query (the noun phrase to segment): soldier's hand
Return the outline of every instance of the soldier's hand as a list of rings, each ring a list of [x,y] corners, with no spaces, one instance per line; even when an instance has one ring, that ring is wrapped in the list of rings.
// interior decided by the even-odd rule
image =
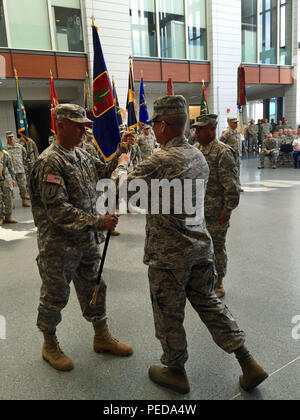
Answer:
[[[230,217],[230,216],[224,214],[220,214],[219,219],[219,221],[222,225],[227,223],[228,221],[229,223]]]
[[[12,186],[14,187],[16,185],[16,181],[14,179],[12,182]]]
[[[118,164],[125,164],[129,165],[130,163],[130,159],[131,155],[130,152],[125,154],[120,155],[120,156],[118,160]]]
[[[119,221],[117,216],[113,215],[106,215],[105,218],[104,230],[109,231],[113,231],[116,227]]]
[[[122,133],[122,142],[123,142],[127,143],[131,145],[135,144],[136,140],[136,135],[135,131],[127,131]]]

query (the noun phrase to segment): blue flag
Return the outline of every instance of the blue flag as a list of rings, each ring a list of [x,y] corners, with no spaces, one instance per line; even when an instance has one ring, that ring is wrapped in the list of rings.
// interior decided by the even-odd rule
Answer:
[[[123,124],[121,113],[121,112],[120,108],[117,94],[114,79],[113,82],[113,95],[115,107],[117,115],[117,119],[118,123],[119,126]]]
[[[27,119],[26,112],[20,89],[18,77],[16,72],[15,70],[15,74],[17,93],[17,118],[18,134],[28,139],[29,135],[28,128],[28,124]]]
[[[136,111],[135,94],[134,86],[133,82],[132,63],[130,59],[129,85],[127,102],[128,122],[128,129],[131,130],[135,130],[138,124]]]
[[[112,88],[104,58],[102,49],[98,33],[98,28],[94,25],[92,25],[93,33],[94,55],[94,69],[93,92],[93,117],[94,123],[93,127],[94,139],[102,155],[106,161],[110,161],[114,156],[121,139],[114,100]]]
[[[3,146],[1,136],[0,139],[0,150],[3,154]]]
[[[139,119],[141,124],[144,125],[149,125],[149,115],[148,113],[146,100],[144,88],[144,81],[142,76],[141,80],[140,93],[140,108]]]

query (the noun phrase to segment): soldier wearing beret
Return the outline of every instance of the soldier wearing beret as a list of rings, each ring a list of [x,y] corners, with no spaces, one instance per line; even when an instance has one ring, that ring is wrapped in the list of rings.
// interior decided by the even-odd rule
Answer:
[[[240,379],[241,386],[246,390],[252,389],[268,377],[263,369],[255,362],[244,345],[246,336],[240,329],[228,309],[216,296],[214,292],[216,281],[212,240],[206,227],[205,220],[201,216],[192,226],[188,221],[189,216],[184,209],[180,215],[175,211],[174,200],[171,199],[170,215],[161,211],[157,214],[148,213],[147,219],[144,263],[150,267],[148,273],[156,333],[156,337],[160,340],[163,350],[162,362],[164,366],[150,366],[149,373],[151,380],[158,384],[183,394],[188,393],[190,388],[185,366],[188,357],[186,335],[183,327],[185,306],[188,299],[207,327],[218,345],[227,353],[235,353],[242,367],[243,373]],[[168,96],[157,99],[154,104],[154,114],[150,120],[157,140],[162,149],[151,156],[128,175],[128,183],[133,180],[144,180],[151,191],[152,180],[177,181],[183,184],[192,179],[192,199],[196,198],[197,190],[196,185],[198,180],[206,187],[209,175],[209,169],[203,154],[196,148],[190,145],[184,135],[188,115],[186,102],[183,96]],[[114,174],[116,178],[126,173],[129,162],[129,155],[122,155],[119,159],[119,165]],[[123,136],[123,141],[132,134],[126,132]],[[151,192],[149,199],[149,208],[153,198]],[[134,193],[128,191],[129,197]]]
[[[209,166],[210,172],[205,199],[205,217],[208,230],[212,238],[214,247],[216,269],[218,277],[215,292],[217,297],[221,298],[225,296],[225,291],[223,285],[223,279],[226,277],[227,267],[226,236],[232,211],[238,206],[240,197],[240,192],[238,180],[238,172],[234,152],[231,147],[216,139],[217,115],[209,115],[200,117],[195,125],[197,142],[195,145],[203,154]]]
[[[106,323],[106,284],[101,280],[96,306],[91,308],[89,304],[95,288],[101,256],[99,246],[103,239],[103,232],[113,230],[119,221],[115,215],[99,216],[96,211],[96,184],[99,178],[108,178],[118,163],[118,156],[108,165],[92,159],[88,153],[78,147],[82,142],[85,132],[85,125],[92,122],[86,118],[84,109],[72,103],[56,106],[57,132],[57,141],[42,153],[35,164],[31,174],[30,189],[34,220],[38,230],[38,240],[39,254],[37,261],[42,282],[37,324],[44,336],[42,355],[56,370],[67,371],[73,369],[73,361],[62,352],[56,337],[56,329],[61,320],[61,312],[68,302],[70,291],[70,282],[73,281],[84,318],[93,324],[95,332],[94,349],[97,353],[107,351],[119,356],[127,356],[133,353],[131,346],[117,341],[111,336]]]

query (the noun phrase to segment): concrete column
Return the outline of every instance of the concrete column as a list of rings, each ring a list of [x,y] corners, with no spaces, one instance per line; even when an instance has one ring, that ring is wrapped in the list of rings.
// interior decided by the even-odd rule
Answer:
[[[211,65],[211,82],[208,88],[208,100],[210,112],[219,114],[219,125],[218,129],[220,134],[227,125],[227,109],[230,109],[230,115],[237,116],[237,70],[242,60],[241,33],[241,0],[211,0],[207,2],[208,28],[208,42],[209,58]]]
[[[84,21],[89,57],[89,63],[91,71],[91,75],[93,75],[93,62],[94,56],[91,23],[91,16],[95,15],[95,24],[99,29],[99,35],[107,67],[110,77],[114,75],[116,83],[117,92],[121,108],[126,108],[128,87],[129,65],[129,56],[132,55],[131,36],[131,28],[129,12],[130,9],[129,0],[83,0],[83,9]]]
[[[293,28],[294,26],[293,34],[293,40],[292,63],[294,67],[294,85],[287,87],[285,92],[286,100],[286,114],[285,116],[293,127],[298,127],[300,124],[300,59],[300,50],[299,46],[300,36],[300,4],[298,0],[293,0]]]

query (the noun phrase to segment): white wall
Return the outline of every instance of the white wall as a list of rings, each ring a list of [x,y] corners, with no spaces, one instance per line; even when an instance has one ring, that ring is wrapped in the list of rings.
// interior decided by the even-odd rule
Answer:
[[[286,117],[289,121],[290,125],[295,127],[300,125],[300,50],[298,47],[298,42],[300,39],[300,5],[299,0],[294,0],[293,13],[294,32],[293,55],[293,60],[292,64],[295,66],[294,73],[294,77],[295,81],[294,85],[286,88]]]
[[[82,0],[85,7],[83,11],[85,22],[85,28],[89,54],[90,75],[93,75],[93,45],[91,23],[91,16],[95,15],[95,25],[99,27],[99,35],[104,55],[110,78],[115,77],[117,92],[121,108],[126,108],[127,93],[128,89],[129,65],[129,56],[132,55],[131,38],[131,29],[129,11],[129,0]]]
[[[211,0],[207,2],[208,26],[208,43],[209,59],[211,63],[211,82],[207,90],[209,107],[211,113],[219,114],[219,124],[218,129],[220,134],[227,124],[226,122],[228,115],[226,111],[229,107],[231,110],[230,115],[237,116],[237,70],[242,60],[241,51],[241,0]]]

